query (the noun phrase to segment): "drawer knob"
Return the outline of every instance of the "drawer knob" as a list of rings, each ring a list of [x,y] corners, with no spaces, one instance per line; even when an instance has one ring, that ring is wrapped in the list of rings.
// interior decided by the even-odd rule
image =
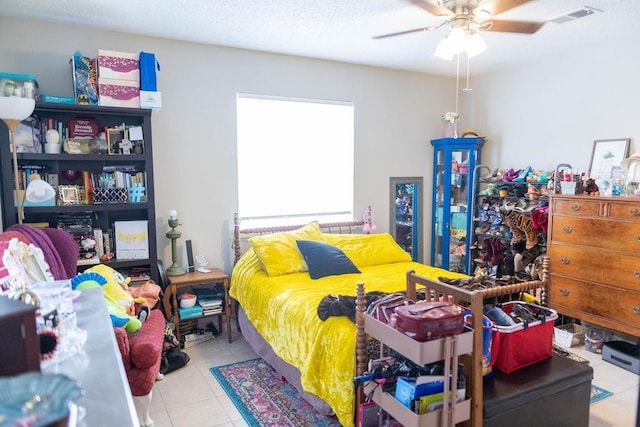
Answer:
[[[640,278],[640,270],[635,270],[634,273],[634,275],[638,278]]]
[[[631,215],[636,216],[640,216],[640,209],[636,208],[632,208],[630,211]]]
[[[640,306],[634,306],[633,308],[633,312],[636,314],[640,314]]]
[[[576,211],[580,210],[581,206],[578,204],[574,204],[572,205],[571,206],[571,210]]]
[[[568,264],[570,263],[570,259],[567,257],[562,257],[560,260],[562,264]]]
[[[565,289],[560,289],[559,292],[562,296],[568,296],[569,294],[569,290]]]
[[[567,233],[571,233],[573,229],[571,226],[564,226],[563,229],[564,232]]]

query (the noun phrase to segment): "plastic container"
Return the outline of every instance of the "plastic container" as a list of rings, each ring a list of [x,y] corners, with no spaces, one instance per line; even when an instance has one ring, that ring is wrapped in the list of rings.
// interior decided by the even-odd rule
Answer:
[[[38,93],[38,84],[36,78],[30,75],[7,73],[0,72],[0,96],[16,96],[36,100]]]
[[[605,339],[606,334],[604,330],[596,327],[588,327],[585,334],[585,348],[589,351],[596,353],[602,353],[602,349]]]

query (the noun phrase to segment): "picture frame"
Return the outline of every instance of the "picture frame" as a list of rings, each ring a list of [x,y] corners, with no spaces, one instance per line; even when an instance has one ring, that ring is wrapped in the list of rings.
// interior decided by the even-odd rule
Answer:
[[[122,141],[126,139],[126,130],[122,128],[107,128],[106,131],[107,142],[108,150],[108,154],[122,154],[122,150],[121,145]]]
[[[58,188],[59,197],[63,205],[76,205],[80,204],[80,200],[79,187],[76,185],[59,185]]]
[[[617,139],[595,140],[593,146],[588,174],[588,177],[596,179],[609,180],[612,178],[614,169],[620,167],[622,160],[628,156],[628,150],[630,142],[630,138],[619,138]]]

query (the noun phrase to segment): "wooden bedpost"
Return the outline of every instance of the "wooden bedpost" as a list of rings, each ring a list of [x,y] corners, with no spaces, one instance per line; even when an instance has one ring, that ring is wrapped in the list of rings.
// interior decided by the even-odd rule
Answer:
[[[551,262],[550,257],[547,256],[543,257],[542,271],[542,275],[541,280],[544,284],[541,291],[540,300],[542,306],[547,306],[547,293],[549,289],[551,281],[550,273],[551,269]]]
[[[367,369],[367,357],[368,359],[366,337],[364,326],[365,319],[364,318],[364,314],[366,310],[366,305],[364,283],[360,282],[357,283],[356,300],[356,313],[355,317],[357,330],[356,333],[356,375],[358,376],[363,374]]]
[[[238,213],[234,213],[234,239],[233,243],[234,255],[234,266],[239,259],[241,255],[240,240],[240,222]]]
[[[358,281],[356,293],[356,311],[355,315],[356,331],[356,376],[360,376],[367,371],[368,356],[367,345],[367,339],[365,331],[365,320],[364,316],[367,308],[366,305],[364,283]],[[358,385],[355,390],[354,424],[359,425],[359,413],[358,409],[360,405],[364,400],[364,396],[362,386]]]

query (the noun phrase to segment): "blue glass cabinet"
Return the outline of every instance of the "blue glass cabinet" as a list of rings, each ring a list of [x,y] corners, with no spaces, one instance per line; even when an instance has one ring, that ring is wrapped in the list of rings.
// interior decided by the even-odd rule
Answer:
[[[456,272],[471,274],[467,269],[467,260],[470,255],[469,242],[467,236],[472,236],[473,216],[473,187],[472,182],[474,168],[481,162],[481,150],[485,140],[481,138],[446,138],[436,139],[431,141],[434,151],[432,217],[431,265]]]

